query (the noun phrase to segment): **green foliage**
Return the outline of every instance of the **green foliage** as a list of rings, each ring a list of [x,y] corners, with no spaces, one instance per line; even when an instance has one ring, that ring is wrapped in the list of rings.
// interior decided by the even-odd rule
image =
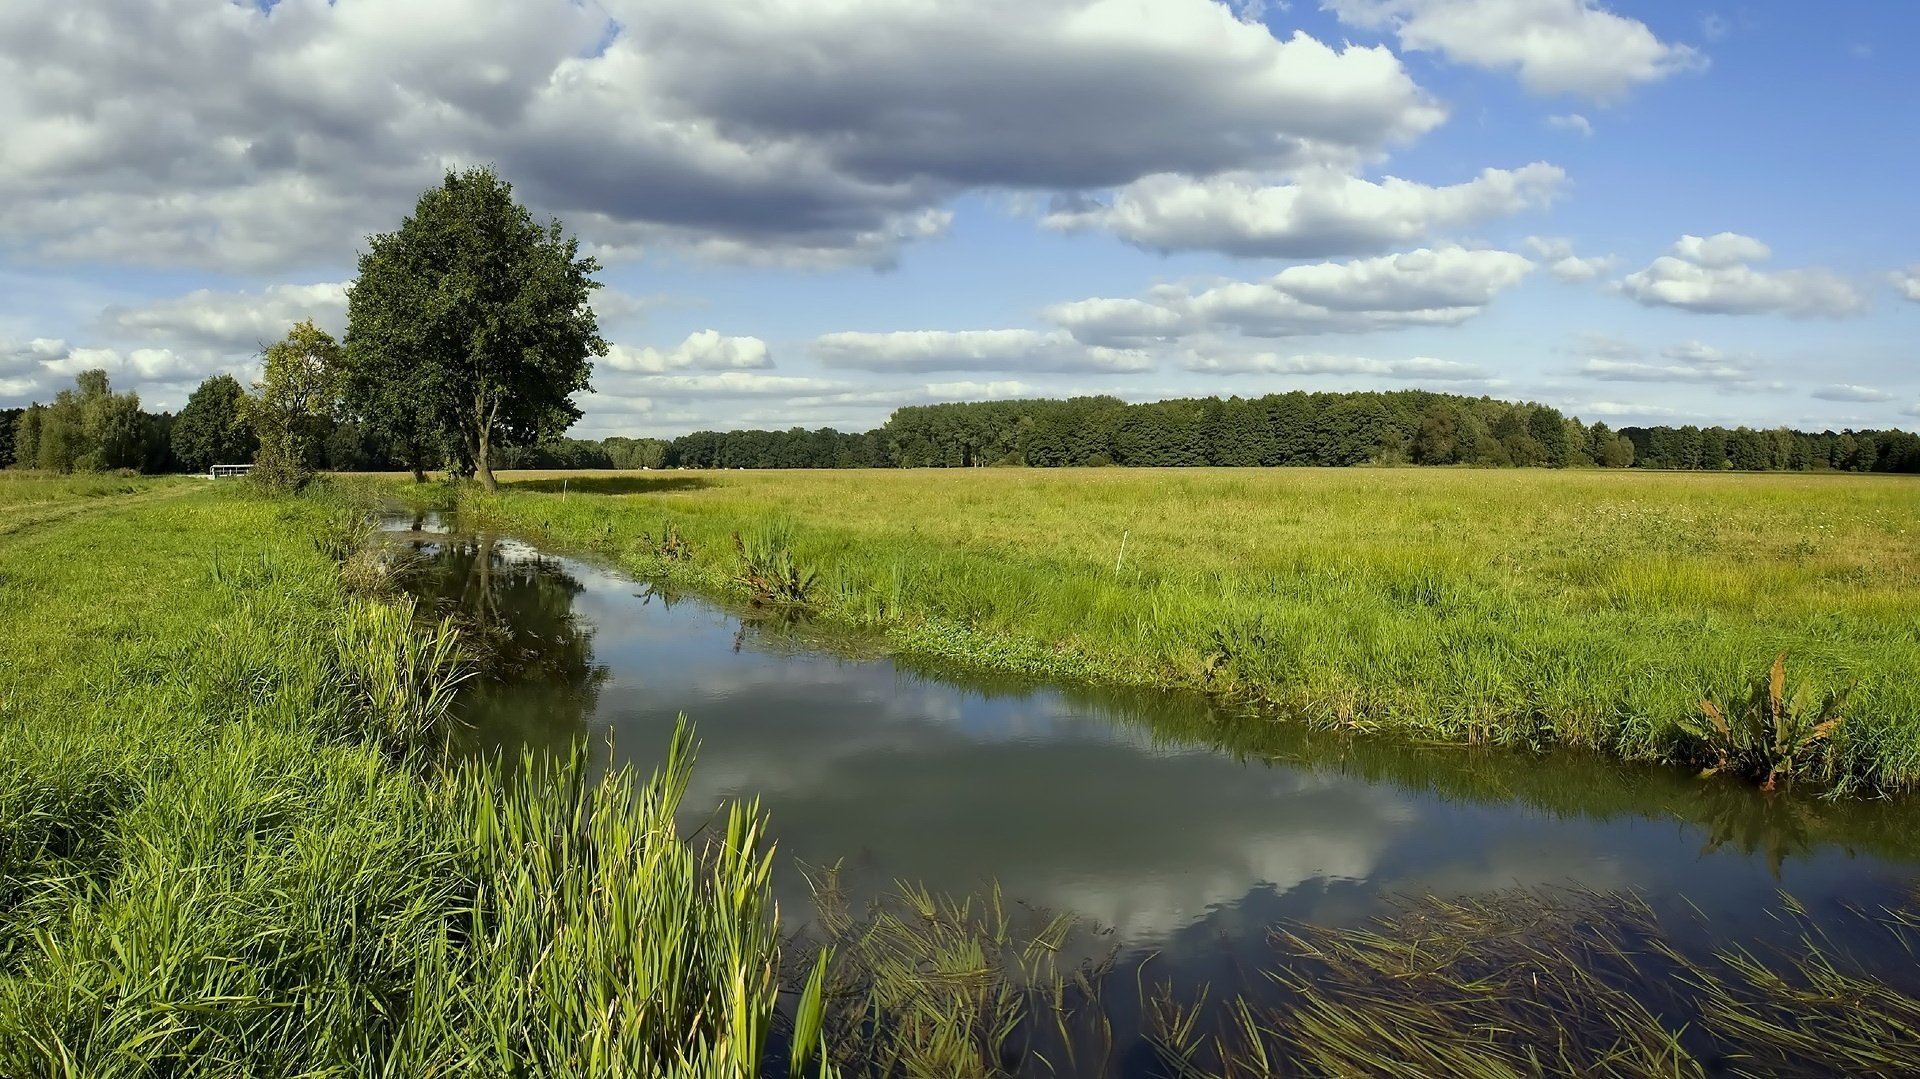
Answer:
[[[34,404],[22,414],[13,438],[15,464],[54,472],[103,471],[126,468],[139,469],[149,462],[149,427],[136,393],[114,394],[105,371],[96,369],[79,373],[74,388],[60,391],[51,405]]]
[[[571,395],[588,388],[592,357],[607,352],[589,303],[598,263],[578,254],[578,240],[565,236],[558,221],[540,227],[492,170],[467,169],[426,192],[396,232],[372,236],[349,295],[346,391],[349,411],[390,438],[418,471],[432,446],[439,446],[491,489],[497,452],[510,447],[534,445],[556,438],[580,416]]]
[[[259,443],[251,479],[270,490],[293,490],[302,487],[321,462],[324,441],[340,405],[342,370],[341,348],[332,336],[307,319],[293,327],[284,339],[270,347],[265,354],[263,378],[253,396],[245,399],[245,416]]]
[[[170,440],[174,454],[190,471],[204,471],[214,464],[236,464],[253,460],[259,444],[257,433],[247,421],[245,409],[246,392],[232,375],[223,373],[208,378],[199,385],[173,423]]]
[[[16,422],[12,443],[13,453],[10,465],[25,469],[38,468],[41,431],[47,409],[44,405],[35,403],[22,412]]]
[[[1768,673],[1753,681],[1743,699],[1728,699],[1717,705],[1710,696],[1699,701],[1700,716],[1681,723],[1684,754],[1705,764],[1704,774],[1731,773],[1759,781],[1765,790],[1773,790],[1779,780],[1804,776],[1826,780],[1834,779],[1830,749],[1845,720],[1841,711],[1853,687],[1831,689],[1812,698],[1803,685],[1790,694],[1786,688],[1785,652],[1777,656]]]
[[[1589,427],[1544,405],[1414,391],[1310,394],[1295,392],[1252,399],[1202,398],[1131,404],[1110,397],[941,404],[898,409],[879,430],[859,434],[822,430],[695,432],[675,439],[666,450],[665,465],[698,468],[966,467],[1010,464],[1036,466],[1249,467],[1390,464],[1552,467],[1803,469],[1920,472],[1920,435],[1904,432],[1847,434],[1683,428],[1630,429],[1617,434],[1599,422]],[[557,458],[532,467],[608,467],[580,455],[568,461]]]

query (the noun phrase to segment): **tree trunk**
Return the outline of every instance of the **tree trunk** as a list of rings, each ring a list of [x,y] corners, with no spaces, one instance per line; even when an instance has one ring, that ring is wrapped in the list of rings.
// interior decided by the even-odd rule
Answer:
[[[497,492],[498,484],[491,468],[490,459],[490,424],[482,422],[478,431],[475,460],[476,474],[486,491],[490,493]]]

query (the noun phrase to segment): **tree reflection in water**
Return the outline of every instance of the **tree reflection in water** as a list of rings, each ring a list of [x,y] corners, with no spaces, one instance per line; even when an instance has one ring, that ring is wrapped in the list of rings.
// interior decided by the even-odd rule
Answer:
[[[594,662],[592,627],[575,615],[575,600],[584,588],[560,563],[540,556],[527,546],[488,534],[443,535],[415,546],[425,555],[407,569],[402,586],[419,600],[422,615],[453,618],[461,629],[482,674],[464,691],[459,710],[472,748],[483,750],[531,745],[561,748],[587,732],[607,669]]]

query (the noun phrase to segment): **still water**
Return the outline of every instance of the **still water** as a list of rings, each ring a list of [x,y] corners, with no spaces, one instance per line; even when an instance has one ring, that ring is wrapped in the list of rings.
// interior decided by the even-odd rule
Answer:
[[[1780,893],[1789,893],[1814,914],[1896,903],[1920,882],[1920,817],[1910,803],[1828,803],[1566,753],[1545,758],[1324,736],[1233,712],[1198,695],[1100,691],[990,680],[914,667],[812,629],[720,607],[504,537],[452,534],[427,518],[391,526],[421,554],[407,585],[423,602],[499,628],[497,671],[465,701],[473,738],[485,749],[560,744],[585,736],[646,771],[660,760],[679,714],[696,724],[701,748],[682,823],[695,828],[724,800],[758,796],[770,813],[783,860],[844,865],[850,880],[874,889],[902,879],[957,894],[997,881],[1007,898],[1096,920],[1123,953],[1153,952],[1204,964],[1254,944],[1277,919],[1348,925],[1384,911],[1397,896],[1482,894],[1522,886],[1633,890],[1659,911],[1695,911],[1726,941],[1754,942],[1780,932]],[[800,874],[781,867],[781,907],[789,921],[809,909]]]

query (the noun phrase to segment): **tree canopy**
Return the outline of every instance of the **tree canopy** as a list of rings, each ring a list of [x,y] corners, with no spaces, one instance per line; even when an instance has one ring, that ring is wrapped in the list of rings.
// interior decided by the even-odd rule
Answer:
[[[258,439],[245,414],[245,391],[233,375],[222,373],[204,380],[192,395],[172,424],[171,443],[174,454],[183,465],[192,471],[204,471],[214,464],[251,461],[258,447]]]
[[[555,440],[581,415],[571,396],[590,387],[591,357],[607,352],[589,302],[599,264],[578,254],[578,241],[565,235],[557,219],[542,227],[512,198],[511,187],[488,168],[447,174],[442,184],[422,194],[414,211],[395,232],[372,236],[349,294],[345,389],[349,412],[408,456],[418,475],[433,445],[492,490],[498,451]]]
[[[331,335],[307,320],[296,325],[265,353],[263,379],[254,385],[255,395],[245,400],[245,414],[258,440],[255,474],[262,482],[278,486],[298,486],[323,460],[323,446],[340,409],[342,371],[341,348]]]

